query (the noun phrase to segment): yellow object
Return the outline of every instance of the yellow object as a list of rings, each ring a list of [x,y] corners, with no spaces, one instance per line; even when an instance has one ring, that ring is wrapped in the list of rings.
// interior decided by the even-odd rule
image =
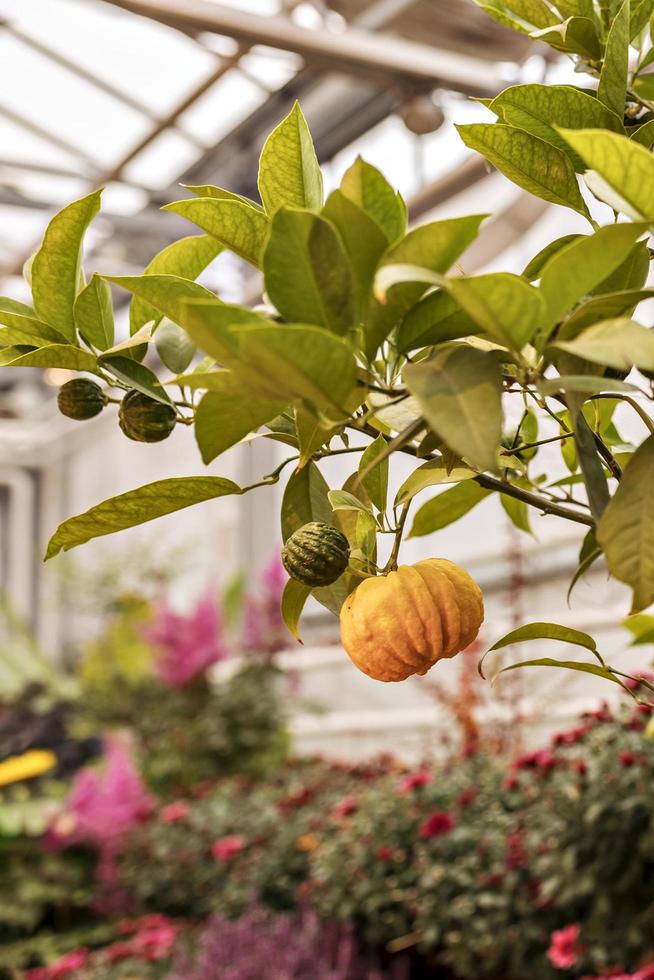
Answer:
[[[414,674],[424,674],[439,660],[452,657],[470,644],[476,637],[484,617],[483,598],[481,590],[466,571],[447,559],[429,559],[410,566],[401,566],[387,575],[364,580],[346,600],[340,614],[342,644],[356,666],[367,675],[381,681],[401,681]]]
[[[11,757],[0,763],[0,787],[24,780],[37,777],[54,768],[57,764],[57,757],[51,751],[35,749],[18,756]]]
[[[320,840],[319,835],[310,832],[300,836],[296,840],[296,846],[299,851],[308,852],[315,850],[319,846]]]

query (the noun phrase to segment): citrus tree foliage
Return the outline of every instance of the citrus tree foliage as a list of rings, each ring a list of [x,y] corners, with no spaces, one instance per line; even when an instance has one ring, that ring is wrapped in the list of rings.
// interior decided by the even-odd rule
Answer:
[[[0,364],[11,366],[65,368],[95,376],[113,401],[134,389],[174,413],[174,422],[192,426],[205,464],[255,432],[288,446],[288,459],[253,486],[286,482],[281,517],[284,540],[309,520],[340,527],[350,541],[350,565],[335,583],[312,591],[334,613],[362,579],[396,567],[402,535],[425,536],[461,519],[488,496],[498,496],[511,521],[528,534],[533,511],[585,527],[576,581],[602,553],[613,576],[632,588],[634,614],[654,601],[654,422],[651,416],[654,331],[633,317],[640,303],[654,294],[646,285],[651,255],[647,242],[654,219],[654,49],[651,44],[653,0],[478,0],[490,16],[570,57],[580,73],[578,85],[517,84],[485,102],[489,121],[457,127],[462,140],[523,190],[584,217],[587,231],[553,240],[518,275],[506,272],[467,275],[459,261],[478,234],[486,214],[436,221],[408,230],[406,204],[377,169],[359,157],[327,198],[309,130],[297,104],[267,139],[260,158],[258,203],[215,186],[187,187],[192,196],[165,206],[195,227],[196,233],[167,247],[137,276],[85,275],[80,261],[84,233],[100,207],[100,190],[70,205],[53,218],[26,274],[31,280],[34,307],[0,299]],[[106,501],[62,524],[50,541],[46,556],[210,499],[252,490],[216,475],[160,480]],[[228,304],[194,281],[221,250],[230,250],[263,273],[266,303],[254,309]],[[590,637],[550,624],[530,624],[513,639],[549,638],[579,644],[596,657],[582,668],[620,682],[618,673],[605,666]],[[130,340],[115,343],[110,285],[130,293]],[[352,473],[342,487],[328,487],[320,461],[338,453],[352,458]],[[388,493],[389,460],[398,452],[415,458],[414,470],[393,498]],[[284,615],[294,631],[310,589],[292,580],[284,597]],[[613,421],[617,406],[633,414],[640,440],[627,443]],[[567,476],[552,476],[552,452],[560,451]],[[386,564],[378,559],[378,542],[391,541]]]

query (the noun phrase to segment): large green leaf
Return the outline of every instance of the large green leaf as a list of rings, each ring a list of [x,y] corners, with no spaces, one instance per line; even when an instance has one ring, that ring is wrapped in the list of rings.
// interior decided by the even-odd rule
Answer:
[[[438,352],[430,361],[408,366],[404,372],[404,379],[409,389],[417,399],[427,422],[454,452],[482,470],[496,468],[496,449],[500,443],[502,419],[502,375],[496,360],[490,355],[469,347],[459,346]]]
[[[338,527],[328,496],[329,487],[316,464],[310,461],[306,466],[292,474],[287,483],[283,497],[281,509],[281,526],[283,542],[287,540],[301,526],[314,520]]]
[[[91,353],[72,345],[62,344],[48,344],[32,351],[18,354],[2,361],[4,366],[13,367],[57,368],[78,371],[94,372],[97,367],[97,358]]]
[[[533,282],[539,279],[546,264],[561,250],[573,242],[579,240],[582,236],[578,234],[569,234],[556,239],[545,246],[533,257],[522,272],[522,276],[528,281]]]
[[[90,223],[100,209],[101,191],[97,191],[68,205],[51,220],[46,230],[42,245],[34,258],[31,269],[33,301],[37,315],[58,330],[70,341],[75,341],[74,305],[80,282],[81,256],[84,235]]]
[[[631,0],[631,6],[629,32],[629,41],[633,40],[644,28],[647,22],[654,12],[654,0]]]
[[[559,319],[624,261],[637,239],[645,233],[646,226],[639,224],[614,224],[601,229],[592,235],[583,237],[567,245],[553,256],[542,271],[540,289],[546,303],[546,315],[542,330],[545,334],[557,323]]]
[[[393,189],[384,176],[373,166],[365,161],[359,156],[345,174],[341,182],[340,189],[343,195],[355,204],[377,223],[391,244],[405,234],[407,221],[406,208],[400,194]]]
[[[474,471],[461,466],[456,466],[452,468],[447,467],[442,455],[434,459],[429,460],[417,468],[402,484],[398,490],[395,499],[395,506],[405,503],[410,500],[421,491],[431,486],[452,483],[459,483],[475,476]]]
[[[588,93],[568,85],[519,84],[506,89],[493,100],[489,108],[507,124],[530,133],[561,150],[570,157],[575,169],[581,170],[585,169],[583,162],[571,149],[569,145],[557,131],[555,127],[574,129],[594,127],[603,128],[620,133],[624,132],[621,115],[617,115]]]
[[[586,179],[592,191],[615,209],[638,221],[654,222],[654,156],[644,147],[626,137],[600,129],[575,130],[561,129],[562,135],[583,160],[591,172]]]
[[[167,405],[171,404],[171,400],[155,374],[146,366],[127,356],[117,355],[112,355],[101,360],[102,366],[119,380],[155,400]]]
[[[605,510],[597,529],[597,539],[604,552],[609,569],[616,578],[630,586],[633,591],[632,612],[638,612],[654,602],[654,495],[651,490],[654,485],[654,436],[650,436],[637,450],[627,468],[614,496]]]
[[[489,652],[495,651],[510,645],[532,640],[551,639],[580,646],[593,652],[597,649],[596,642],[590,635],[575,629],[554,623],[542,622],[535,622],[518,628],[508,633],[489,648]]]
[[[271,301],[286,320],[316,324],[343,335],[355,325],[357,317],[357,302],[355,281],[348,257],[337,231],[329,221],[309,211],[281,208],[274,216],[270,235],[263,261],[266,291]]]
[[[222,250],[220,243],[213,237],[206,235],[194,235],[179,240],[166,247],[151,260],[144,270],[144,276],[172,276],[185,280],[194,280]],[[149,301],[145,296],[134,290],[134,296],[130,308],[130,333],[134,334],[144,325],[152,320],[157,325],[166,311],[162,312],[161,308]]]
[[[630,0],[624,0],[612,23],[607,39],[597,95],[599,101],[621,116],[625,109],[629,63],[630,17]],[[588,121],[586,128],[597,125]]]
[[[28,305],[9,297],[0,296],[0,313],[5,313],[7,312],[29,317],[34,317],[34,310]]]
[[[31,337],[31,340],[19,341],[23,343],[27,343],[33,346],[41,346],[43,342],[53,344],[66,344],[67,340],[60,332],[32,316],[16,312],[0,311],[0,324],[15,331],[22,336]]]
[[[417,266],[441,275],[447,271],[475,239],[485,215],[475,215],[469,217],[432,222],[416,228],[387,251],[381,261],[380,266],[401,265]],[[387,292],[384,303],[373,297],[364,326],[366,334],[366,349],[368,356],[373,357],[380,345],[398,322],[420,299],[427,288],[424,282],[406,282],[393,287]]]
[[[608,666],[604,666],[598,663],[575,661],[561,661],[550,658],[540,658],[533,660],[528,660],[506,666],[500,670],[499,674],[525,667],[550,667],[567,669],[596,676],[613,682],[626,689],[625,685]]]
[[[259,164],[258,187],[265,210],[271,215],[279,208],[284,206],[319,211],[323,202],[323,181],[310,132],[299,105],[295,103],[290,113],[269,135],[263,147]]]
[[[519,276],[509,273],[490,273],[485,275],[449,279],[446,284],[447,290],[465,311],[493,340],[518,352],[529,342],[541,323],[545,310],[543,299],[538,290]]]
[[[328,198],[321,214],[337,229],[353,270],[358,290],[359,310],[363,309],[369,298],[377,265],[388,244],[388,239],[374,219],[340,191],[336,189]]]
[[[532,194],[549,202],[571,208],[585,216],[589,214],[580,192],[572,163],[564,152],[527,132],[502,124],[470,124],[457,126],[458,131],[464,143],[472,149],[480,153],[509,179]]]
[[[595,520],[599,520],[609,501],[609,492],[606,474],[598,450],[593,433],[582,411],[577,411],[577,406],[582,404],[583,400],[574,394],[568,394],[566,401],[570,409],[575,446],[587,493],[590,509]]]
[[[389,465],[388,456],[384,455],[380,462],[376,463],[377,457],[386,451],[387,441],[381,434],[367,446],[360,460],[359,472],[363,486],[372,502],[380,512],[385,511],[388,488],[388,475]]]
[[[570,341],[560,341],[553,345],[553,349],[560,349],[591,362],[621,370],[627,370],[635,366],[650,371],[654,371],[654,331],[626,318],[619,318],[604,321],[587,328]]]
[[[114,320],[110,286],[106,281],[95,273],[88,284],[77,296],[74,305],[74,319],[81,336],[97,350],[103,351],[112,346],[114,339]]]
[[[443,492],[420,507],[415,516],[409,537],[423,536],[441,529],[458,520],[489,495],[492,492],[483,488],[473,480],[466,480]]]
[[[556,50],[571,54],[581,55],[585,60],[596,61],[602,57],[602,47],[595,20],[588,17],[578,16],[572,16],[561,24],[551,27],[532,32],[531,37],[545,42]]]
[[[479,333],[482,329],[461,307],[454,298],[446,290],[438,290],[429,294],[412,307],[399,324],[396,335],[397,348],[402,353],[423,347],[445,342]]]
[[[189,301],[207,301],[218,303],[218,298],[205,287],[177,275],[156,273],[137,276],[114,277],[108,276],[103,277],[129,291],[137,298],[143,301],[156,312],[154,317],[147,316],[147,322],[153,319],[158,323],[164,315],[184,327],[183,317]],[[139,306],[139,316],[131,322],[132,333],[136,332],[135,327],[142,317]]]
[[[580,304],[571,316],[567,318],[557,334],[557,340],[571,340],[587,327],[604,320],[620,319],[630,317],[639,303],[654,296],[654,289],[626,289],[619,291],[595,296]]]
[[[80,515],[70,518],[61,525],[48,543],[45,560],[95,538],[135,526],[204,501],[228,495],[242,493],[241,488],[230,480],[218,477],[184,477],[158,481],[109,499]]]
[[[242,195],[226,190],[215,185],[191,185],[182,183],[181,186],[195,194],[197,197],[206,198],[211,198],[219,200],[225,200],[238,201],[253,208],[262,213],[263,209],[260,204]]]
[[[176,213],[195,224],[219,243],[256,267],[261,268],[263,253],[270,227],[270,220],[264,213],[238,200],[224,200],[212,198],[183,199],[169,204],[162,209]]]
[[[212,378],[211,390],[207,391],[198,405],[195,415],[195,435],[204,463],[207,464],[252,432],[281,413],[285,407],[284,401],[275,402],[262,398],[255,398],[249,390],[244,388],[232,371],[225,370],[216,373]]]

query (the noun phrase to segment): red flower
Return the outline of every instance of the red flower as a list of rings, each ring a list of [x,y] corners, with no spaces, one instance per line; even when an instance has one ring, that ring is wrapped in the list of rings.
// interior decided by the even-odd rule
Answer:
[[[551,934],[549,948],[546,955],[554,967],[561,969],[569,969],[577,962],[578,958],[583,952],[583,947],[578,943],[582,927],[578,924],[572,924]]]
[[[519,779],[515,775],[511,775],[505,779],[503,785],[506,790],[513,791],[519,787]]]
[[[445,811],[436,811],[425,820],[419,829],[419,834],[422,839],[426,840],[449,833],[455,827],[455,819],[451,814]]]
[[[189,805],[184,800],[178,800],[164,806],[160,812],[160,819],[166,823],[173,823],[180,822],[186,819],[190,811]]]
[[[588,733],[589,729],[587,725],[582,725],[564,732],[557,733],[553,738],[553,744],[558,746],[563,745],[575,744],[581,740]]]
[[[586,761],[580,760],[575,763],[575,771],[580,775],[586,775],[588,767]]]
[[[433,782],[433,776],[428,770],[422,770],[412,774],[408,775],[401,780],[398,789],[398,793],[405,794],[417,788],[423,787]]]
[[[527,862],[527,856],[525,851],[522,833],[521,829],[516,829],[509,834],[506,839],[506,851],[505,862],[507,867],[514,870],[525,866]]]
[[[336,818],[346,818],[356,811],[358,807],[358,803],[356,797],[352,796],[346,796],[333,807],[332,812],[332,816]]]
[[[548,771],[555,766],[557,762],[556,758],[550,750],[546,749],[541,749],[522,756],[515,760],[514,764],[514,768],[518,770],[530,768]]]
[[[214,842],[211,848],[212,855],[216,861],[224,863],[228,861],[242,851],[246,845],[245,839],[242,836],[234,835],[224,837]]]
[[[628,768],[632,766],[639,761],[639,756],[635,753],[626,751],[619,753],[619,761],[623,766]]]
[[[377,850],[376,855],[377,859],[383,861],[388,861],[393,860],[395,856],[395,852],[391,848],[386,846],[382,846]]]

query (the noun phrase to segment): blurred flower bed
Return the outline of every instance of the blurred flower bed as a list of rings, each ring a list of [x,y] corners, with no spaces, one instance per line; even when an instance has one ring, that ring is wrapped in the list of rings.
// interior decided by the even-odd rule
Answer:
[[[484,750],[483,738],[438,765],[410,770],[390,756],[359,766],[291,756],[284,726],[284,685],[273,656],[286,643],[276,606],[283,580],[276,565],[267,570],[256,598],[216,602],[205,596],[183,615],[160,598],[151,604],[132,596],[117,602],[104,633],[86,654],[74,684],[31,683],[0,705],[0,977],[34,980],[260,980],[420,980],[545,980],[608,977],[654,980],[654,746],[649,706],[629,703],[615,715],[604,706],[540,749],[513,760]],[[212,668],[237,650],[238,667],[211,679]]]

